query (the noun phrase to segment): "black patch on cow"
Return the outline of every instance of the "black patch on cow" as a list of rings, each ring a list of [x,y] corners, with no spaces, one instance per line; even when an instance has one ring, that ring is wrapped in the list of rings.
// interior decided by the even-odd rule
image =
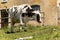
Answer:
[[[29,7],[26,9],[27,13],[26,15],[29,17],[33,17],[31,16],[35,14],[31,13],[35,10],[31,9]]]
[[[26,6],[28,5],[24,6],[24,8],[23,9],[29,6]]]
[[[26,9],[27,13],[31,13],[35,10],[29,8],[29,7]]]
[[[27,16],[28,14],[27,13],[23,13],[22,16],[23,17]]]
[[[29,11],[29,7],[25,10],[28,12]]]
[[[28,13],[28,17],[31,17],[36,14],[32,13]]]

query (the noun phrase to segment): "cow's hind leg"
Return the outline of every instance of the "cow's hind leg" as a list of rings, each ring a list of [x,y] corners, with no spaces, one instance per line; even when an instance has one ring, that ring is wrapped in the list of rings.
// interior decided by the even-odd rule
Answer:
[[[11,23],[9,29],[6,33],[9,34],[10,33],[14,33],[14,28],[13,23],[11,18]]]
[[[14,24],[15,24],[13,20],[11,18],[11,23],[10,32],[13,33],[14,33]]]

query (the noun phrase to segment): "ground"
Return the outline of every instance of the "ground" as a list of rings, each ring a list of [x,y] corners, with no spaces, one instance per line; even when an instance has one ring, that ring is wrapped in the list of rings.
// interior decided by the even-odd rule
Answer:
[[[0,40],[13,40],[17,38],[29,36],[33,36],[33,38],[28,40],[60,40],[60,27],[58,26],[27,26],[27,30],[29,31],[25,32],[23,31],[19,32],[16,32],[17,28],[16,26],[14,29],[15,33],[6,34],[8,33],[5,32],[9,29],[5,28],[0,29]]]

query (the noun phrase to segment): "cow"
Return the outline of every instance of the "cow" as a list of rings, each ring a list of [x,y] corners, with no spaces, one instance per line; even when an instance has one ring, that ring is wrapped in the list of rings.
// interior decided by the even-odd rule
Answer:
[[[41,14],[38,9],[37,11],[32,8],[31,5],[27,4],[20,4],[22,5],[14,6],[9,8],[9,12],[11,17],[11,22],[13,18],[14,19],[15,17],[15,19],[19,19],[20,21],[20,25],[23,25],[22,17],[26,16],[25,15],[29,17],[31,17],[36,14],[37,16],[36,15],[37,22],[41,23]],[[22,27],[19,28],[22,29]]]

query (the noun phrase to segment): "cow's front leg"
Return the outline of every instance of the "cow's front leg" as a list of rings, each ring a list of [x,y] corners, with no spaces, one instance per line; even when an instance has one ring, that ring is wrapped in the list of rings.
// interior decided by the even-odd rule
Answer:
[[[20,25],[23,25],[22,16],[22,14],[20,14],[20,19],[19,17],[20,21]]]
[[[22,14],[20,14],[20,19],[19,17],[20,21],[20,25],[19,29],[21,32],[23,24],[22,18]]]

